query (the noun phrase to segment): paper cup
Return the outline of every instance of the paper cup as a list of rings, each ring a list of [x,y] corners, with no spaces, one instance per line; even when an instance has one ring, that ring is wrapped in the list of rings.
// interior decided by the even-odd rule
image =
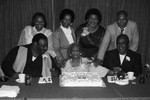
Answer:
[[[128,72],[127,75],[128,75],[128,79],[131,80],[133,79],[134,73],[135,72]]]
[[[19,74],[19,81],[21,82],[25,82],[25,74]]]

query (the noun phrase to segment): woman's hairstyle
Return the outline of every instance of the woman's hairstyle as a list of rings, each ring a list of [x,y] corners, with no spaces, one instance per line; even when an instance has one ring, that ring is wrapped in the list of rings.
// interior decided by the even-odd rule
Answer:
[[[69,9],[66,9],[62,10],[59,17],[59,18],[61,22],[66,15],[70,15],[71,17],[71,22],[72,24],[75,18],[75,15],[73,11]]]
[[[91,15],[96,15],[98,17],[99,23],[102,21],[102,17],[101,13],[98,9],[94,8],[91,9],[90,9],[86,12],[85,17],[85,21],[87,21],[87,18],[88,20]]]
[[[31,26],[35,26],[35,22],[38,17],[41,17],[44,21],[44,27],[47,27],[47,22],[44,14],[40,12],[35,13],[32,17],[32,19]]]
[[[73,43],[69,45],[68,50],[68,58],[71,58],[70,54],[72,53],[72,49],[76,46],[78,47],[81,53],[82,53],[81,50],[81,46],[77,43]]]

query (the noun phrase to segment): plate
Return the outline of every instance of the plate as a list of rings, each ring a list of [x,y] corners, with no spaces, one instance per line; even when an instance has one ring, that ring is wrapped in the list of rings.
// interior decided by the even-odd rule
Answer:
[[[115,81],[116,84],[121,85],[125,85],[129,84],[129,80],[127,79],[123,79],[125,80],[119,80]]]
[[[135,80],[137,78],[135,77],[134,77],[131,79],[128,80]]]
[[[16,79],[16,82],[20,83],[24,83],[26,82],[22,82],[18,79]]]

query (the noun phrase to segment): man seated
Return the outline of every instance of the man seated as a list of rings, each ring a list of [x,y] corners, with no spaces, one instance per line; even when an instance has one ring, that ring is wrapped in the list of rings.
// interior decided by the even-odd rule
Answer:
[[[33,77],[49,76],[51,75],[50,71],[51,67],[49,64],[51,64],[51,62],[48,62],[49,56],[45,56],[41,54],[43,54],[47,51],[48,47],[48,40],[46,36],[41,33],[37,34],[33,37],[32,42],[31,44],[19,46],[16,47],[11,50],[10,51],[3,61],[1,65],[1,67],[5,75],[10,77],[17,78],[19,73],[23,73],[31,75]]]
[[[123,34],[122,34],[118,36],[116,41],[117,47],[116,49],[108,51],[105,55],[104,60],[103,66],[104,66],[111,70],[110,74],[111,73],[115,73],[124,75],[126,73],[130,71],[134,72],[134,76],[137,76],[142,73],[141,55],[133,51],[129,50],[129,39],[127,35]]]

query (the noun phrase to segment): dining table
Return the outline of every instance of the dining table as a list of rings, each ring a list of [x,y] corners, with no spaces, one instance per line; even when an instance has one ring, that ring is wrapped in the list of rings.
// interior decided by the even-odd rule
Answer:
[[[26,85],[25,83],[19,83],[14,80],[16,79],[9,78],[9,80],[5,82],[0,82],[0,88],[2,85],[19,86],[20,90],[19,94],[14,98],[4,97],[0,97],[0,100],[150,100],[150,78],[146,78],[145,81],[146,82],[141,84],[140,85],[139,80],[137,77],[135,80],[129,81],[129,84],[123,85],[119,85],[114,83],[110,83],[108,82],[106,77],[102,78],[106,86],[107,87],[63,87],[59,85],[59,77],[52,77],[52,83],[48,83],[40,84],[38,83],[39,79],[39,77],[33,77],[30,85]]]

